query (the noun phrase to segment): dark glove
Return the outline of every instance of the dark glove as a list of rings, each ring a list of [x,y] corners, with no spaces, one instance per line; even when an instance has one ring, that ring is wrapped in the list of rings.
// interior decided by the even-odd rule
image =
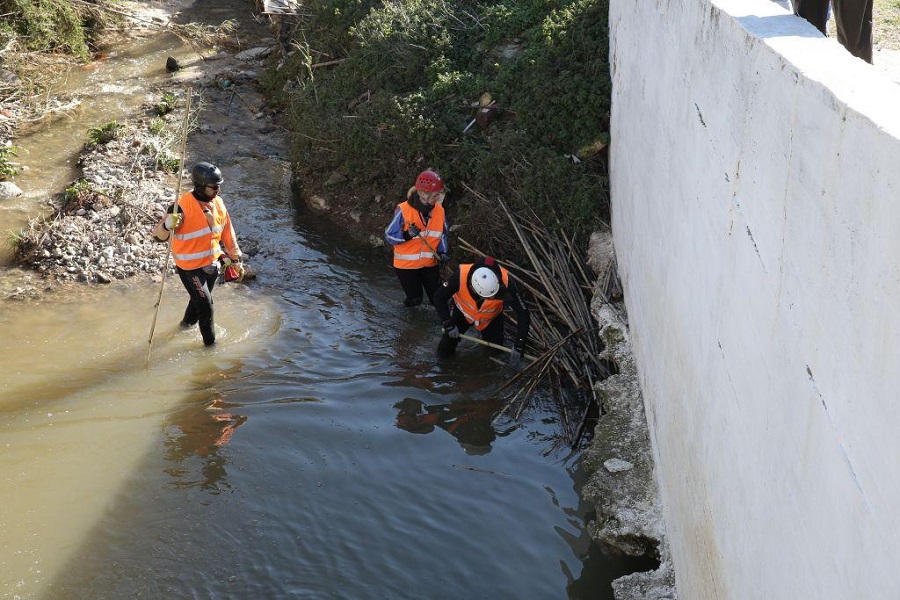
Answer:
[[[421,232],[421,230],[414,223],[410,223],[408,227],[408,231],[411,238],[418,237]]]
[[[514,345],[509,355],[508,362],[509,366],[517,367],[521,363],[524,353],[525,344],[523,340],[518,340]]]
[[[445,266],[445,265],[449,264],[450,260],[449,254],[445,253],[440,253],[438,257],[438,261],[441,266]]]
[[[517,367],[520,365],[522,357],[522,353],[514,348],[510,351],[508,359],[507,364],[512,367]]]
[[[454,339],[458,339],[460,334],[458,328],[453,324],[452,320],[448,320],[443,323],[443,331],[449,338]]]

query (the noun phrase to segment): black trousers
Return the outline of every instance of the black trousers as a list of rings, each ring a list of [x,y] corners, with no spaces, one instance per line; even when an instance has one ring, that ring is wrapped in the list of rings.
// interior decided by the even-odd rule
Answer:
[[[504,339],[504,315],[501,313],[490,322],[485,329],[481,331],[481,339],[485,341],[500,345],[503,345]],[[446,358],[455,354],[456,349],[461,340],[458,338],[451,338],[444,332],[438,344],[437,353],[439,358]],[[463,314],[454,305],[451,310],[451,319],[453,323],[461,333],[465,333],[471,325],[465,318]]]
[[[427,295],[428,301],[433,304],[433,297],[440,284],[440,268],[437,266],[414,269],[406,269],[394,268],[406,297],[403,303],[409,307],[421,304],[423,300],[423,296]]]
[[[214,319],[214,308],[212,292],[218,277],[218,265],[214,264],[204,268],[193,270],[176,269],[182,282],[190,297],[182,322],[183,326],[192,326],[199,323],[200,331],[205,345],[211,345],[215,343]]]
[[[829,1],[833,3],[834,12],[838,41],[852,54],[872,64],[872,22],[873,0],[797,0],[792,0],[795,14],[807,20],[825,35]]]

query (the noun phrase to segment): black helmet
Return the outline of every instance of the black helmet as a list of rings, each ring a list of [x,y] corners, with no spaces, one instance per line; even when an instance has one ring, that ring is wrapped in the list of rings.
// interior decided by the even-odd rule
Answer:
[[[223,177],[221,172],[218,167],[206,162],[198,162],[192,169],[191,175],[194,184],[197,188],[201,188],[207,185],[215,184],[217,185],[223,182]]]

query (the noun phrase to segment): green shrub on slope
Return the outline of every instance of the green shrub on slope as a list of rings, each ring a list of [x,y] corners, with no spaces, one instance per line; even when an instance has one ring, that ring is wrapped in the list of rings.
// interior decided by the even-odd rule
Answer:
[[[448,205],[458,221],[467,222],[467,211],[475,209],[471,196],[461,193],[463,183],[490,199],[501,198],[518,208],[537,207],[546,222],[585,236],[608,216],[605,155],[602,151],[607,142],[610,83],[608,68],[607,0],[509,0],[497,1],[407,0],[360,2],[308,2],[310,17],[291,44],[298,49],[267,75],[268,86],[279,92],[292,120],[294,158],[301,184],[315,187],[333,171],[340,170],[353,178],[352,184],[381,190],[382,194],[400,199],[418,170],[426,166],[437,168],[451,187]],[[479,99],[486,91],[495,102],[498,117],[483,128],[470,125]],[[345,58],[340,64],[318,68],[317,64]]]
[[[83,23],[83,16],[72,3],[61,0],[0,0],[0,31],[7,37],[15,35],[28,50],[37,51],[61,51],[84,58],[88,57],[88,44]]]

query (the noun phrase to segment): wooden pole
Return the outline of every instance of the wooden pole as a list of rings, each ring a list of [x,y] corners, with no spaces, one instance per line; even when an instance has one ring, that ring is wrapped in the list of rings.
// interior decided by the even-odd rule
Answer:
[[[191,105],[192,90],[188,87],[182,134],[178,176],[173,214],[177,215],[179,211],[179,206],[178,202],[181,195],[182,175],[184,168],[186,143],[186,139],[188,134]],[[166,280],[172,248],[172,241],[175,234],[173,229],[169,236],[165,261],[162,272],[162,279],[153,319],[148,339],[148,350],[145,365],[145,369],[149,368],[152,349],[152,343]]]
[[[492,343],[473,336],[461,333],[459,336],[462,339],[480,344],[488,347],[506,352],[511,354],[512,349],[505,346]],[[523,357],[530,361],[536,360],[536,357],[527,354],[523,354]]]

